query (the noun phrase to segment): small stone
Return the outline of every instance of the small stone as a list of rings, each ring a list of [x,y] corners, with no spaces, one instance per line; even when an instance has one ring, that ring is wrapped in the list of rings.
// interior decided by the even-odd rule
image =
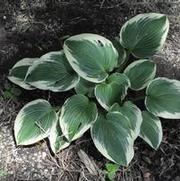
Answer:
[[[47,173],[49,172],[48,169],[45,169],[44,172]]]
[[[148,178],[152,175],[148,172],[147,172],[146,173],[145,172],[143,176],[144,178]]]
[[[37,163],[37,168],[39,169],[43,168],[42,167],[40,163]]]
[[[16,27],[13,27],[12,29],[12,33],[14,31],[16,31]]]
[[[47,154],[44,152],[42,152],[42,159],[45,159]]]

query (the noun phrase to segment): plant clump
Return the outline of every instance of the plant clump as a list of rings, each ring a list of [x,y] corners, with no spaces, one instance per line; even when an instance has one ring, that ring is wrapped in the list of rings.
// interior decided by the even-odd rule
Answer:
[[[134,142],[139,136],[153,148],[157,150],[162,140],[162,129],[161,122],[159,118],[176,119],[180,118],[180,81],[161,77],[156,78],[156,65],[150,57],[160,50],[161,50],[167,36],[169,28],[169,22],[166,16],[162,14],[152,13],[138,15],[127,21],[122,27],[120,31],[119,37],[111,41],[106,38],[96,34],[86,33],[73,36],[65,40],[62,50],[48,53],[39,58],[24,58],[14,65],[10,71],[8,76],[9,80],[23,88],[29,90],[38,89],[56,92],[62,92],[74,89],[76,94],[68,98],[59,110],[52,107],[48,101],[41,99],[35,100],[29,103],[22,108],[15,119],[14,130],[15,138],[17,145],[28,145],[33,144],[45,138],[49,139],[51,150],[56,153],[69,146],[71,142],[82,136],[86,131],[90,129],[93,142],[97,149],[108,159],[120,165],[127,166],[134,156]],[[138,91],[143,95],[132,99],[131,92],[137,93]],[[143,98],[144,100],[144,106],[136,105],[136,101]]]

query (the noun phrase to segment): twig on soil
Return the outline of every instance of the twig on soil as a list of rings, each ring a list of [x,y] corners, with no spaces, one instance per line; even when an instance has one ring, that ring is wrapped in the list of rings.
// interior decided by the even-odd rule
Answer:
[[[102,0],[100,7],[100,10],[102,8],[106,0]]]

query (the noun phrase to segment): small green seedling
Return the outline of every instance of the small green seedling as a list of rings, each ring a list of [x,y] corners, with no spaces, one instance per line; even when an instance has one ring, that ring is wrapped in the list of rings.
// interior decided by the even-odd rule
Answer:
[[[52,151],[56,153],[70,145],[70,143],[79,138],[90,129],[92,139],[97,149],[109,160],[119,165],[128,166],[134,155],[134,142],[139,136],[154,149],[158,149],[162,139],[162,128],[160,118],[175,119],[180,119],[180,81],[161,77],[156,77],[156,64],[151,58],[155,53],[161,50],[167,36],[169,28],[169,22],[166,16],[162,14],[152,13],[138,15],[127,21],[121,28],[118,39],[111,41],[104,37],[96,34],[85,33],[73,36],[65,40],[62,50],[48,53],[39,58],[25,58],[16,63],[9,72],[9,80],[23,88],[29,90],[39,89],[60,92],[68,91],[74,89],[76,94],[68,98],[59,110],[54,109],[49,102],[43,99],[37,99],[25,105],[20,111],[15,119],[14,128],[14,134],[17,145],[31,145],[45,138],[49,140]],[[142,99],[140,103],[136,100]]]
[[[119,169],[119,165],[112,163],[106,163],[105,167],[107,168],[104,170],[104,171],[107,176],[107,177],[110,181],[114,181],[115,177],[116,177],[116,173]]]
[[[7,82],[4,84],[4,88],[5,90],[3,92],[3,97],[7,99],[9,99],[16,100],[18,96],[20,96],[22,92],[21,91],[18,87]]]

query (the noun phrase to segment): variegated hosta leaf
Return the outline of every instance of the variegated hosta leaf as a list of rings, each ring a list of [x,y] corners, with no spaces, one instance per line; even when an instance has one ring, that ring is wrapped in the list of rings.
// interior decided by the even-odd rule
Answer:
[[[128,78],[125,74],[115,73],[108,77],[106,81],[100,84],[96,85],[95,90],[95,95],[97,99],[100,104],[104,109],[108,110],[110,106],[111,106],[116,102],[121,102],[121,100],[123,100],[127,93],[127,90],[130,86],[130,82]]]
[[[29,69],[26,77],[26,81],[30,84],[37,88],[44,90],[50,90],[54,92],[57,92],[66,91],[73,88],[78,83],[79,79],[79,77],[74,71],[69,64],[63,52],[64,51],[59,51],[55,52],[51,52],[46,54],[41,57],[39,61],[35,62]]]
[[[152,61],[145,59],[141,59],[143,60],[139,60],[132,63],[124,70],[124,72],[127,76],[129,79],[131,83],[131,89],[136,90],[140,90],[145,88],[151,80],[153,80],[156,74],[156,64]]]
[[[120,165],[127,166],[132,159],[134,155],[133,145],[134,143],[134,139],[132,138],[131,131],[128,119],[120,113],[118,112],[110,112],[104,117],[103,115],[99,115],[97,119],[93,125],[91,129],[91,135],[94,143],[96,147],[105,157],[114,162]]]
[[[122,48],[122,45],[120,43],[118,38],[115,38],[113,42],[112,42],[117,51],[119,56],[118,59],[118,68],[122,63],[123,65],[123,63],[126,59],[127,55],[125,50],[123,46]]]
[[[169,23],[168,19],[165,15],[156,13],[149,13],[145,14],[141,14],[134,17],[125,23],[122,28],[120,32],[120,42],[124,48],[130,50],[133,55],[137,57],[144,58],[152,56],[154,54],[161,49],[166,39],[168,33],[169,27]]]
[[[66,101],[62,107],[61,113],[60,116],[60,125],[63,133],[66,138],[70,141],[74,140],[80,137],[89,129],[92,124],[96,119],[98,114],[96,106],[96,104],[88,100],[88,99],[86,96],[82,95],[78,94],[80,95],[75,95],[66,100]]]
[[[36,61],[38,61],[38,58],[25,58],[21,60],[15,64],[12,68],[9,73],[8,79],[15,84],[18,85],[23,88],[29,90],[31,90],[36,89],[34,87],[25,82],[25,80],[26,74],[30,66]]]
[[[89,81],[97,83],[104,81],[108,76],[108,73],[112,71],[117,65],[118,61],[118,53],[111,42],[107,39],[99,35],[93,34],[82,34],[74,36],[73,36],[67,39],[64,44],[63,48],[67,58],[69,62],[75,71],[83,78]]]
[[[140,136],[140,137],[152,147],[152,148],[157,149],[159,146],[162,140],[162,137],[163,133],[160,119],[152,114],[146,111],[144,111],[142,112],[143,120],[141,127]]]
[[[119,112],[129,120],[131,127],[132,131],[132,135],[134,139],[134,140],[139,136],[141,124],[142,122],[142,116],[141,111],[136,105],[129,101],[125,102],[122,107],[121,105],[120,107],[120,105],[116,103],[111,107],[110,111],[113,112]]]
[[[95,84],[86,80],[82,78],[80,78],[80,80],[76,86],[75,89],[76,93],[79,94],[88,95],[90,97],[94,97],[94,90]]]
[[[57,117],[56,113],[48,102],[42,99],[38,99],[27,104],[21,109],[17,116],[15,120],[14,128],[15,138],[17,145],[28,145],[33,144],[49,136],[49,133],[55,121],[56,122],[57,121]]]
[[[62,132],[59,124],[58,119],[57,120],[57,121],[53,126],[50,132],[50,134],[48,138],[50,143],[51,151],[52,149],[53,153],[56,153],[62,150],[63,149],[67,148],[70,144],[69,141],[68,143]]]
[[[159,117],[170,119],[179,119],[180,117],[180,81],[166,78],[161,77],[163,78],[157,78],[151,81],[146,90],[146,93],[145,104],[148,111],[155,115]]]

